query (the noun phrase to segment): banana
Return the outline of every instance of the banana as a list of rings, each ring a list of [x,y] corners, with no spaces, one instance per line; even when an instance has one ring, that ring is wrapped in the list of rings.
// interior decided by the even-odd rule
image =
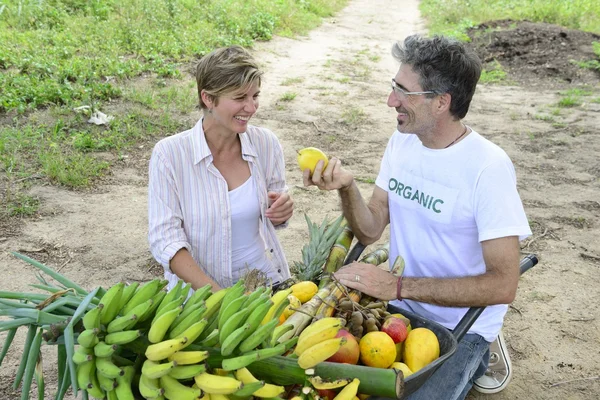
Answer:
[[[232,300],[225,308],[221,308],[219,315],[219,319],[218,326],[219,330],[221,331],[224,324],[236,313],[241,310],[241,307],[244,301],[246,296],[242,294],[241,296],[237,298]]]
[[[181,338],[167,340],[154,344],[149,345],[146,350],[145,354],[148,359],[154,361],[159,361],[167,358],[171,355],[180,350],[189,342],[186,336]]]
[[[152,309],[154,304],[154,298],[152,297],[134,307],[125,314],[124,313],[124,317],[136,315],[138,320],[140,320],[147,315],[150,309]]]
[[[230,303],[232,301],[244,294],[245,288],[243,279],[241,279],[235,283],[225,295],[222,300],[220,310],[224,310]]]
[[[177,361],[171,361],[163,363],[160,363],[149,360],[145,360],[142,366],[141,372],[143,376],[153,379],[157,379],[165,375],[169,374],[171,370],[177,366]]]
[[[91,361],[77,365],[76,372],[77,384],[80,389],[87,389],[88,385],[91,383],[92,375],[95,374],[96,368],[95,362]]]
[[[263,325],[267,323],[274,318],[274,314],[278,307],[279,307],[280,303],[287,299],[287,296],[291,293],[291,289],[285,289],[287,290],[282,290],[275,293],[271,298],[273,304],[261,323]]]
[[[322,324],[323,329],[315,331],[308,335],[300,335],[295,351],[295,354],[300,355],[307,349],[325,340],[331,339],[335,337],[341,328],[341,323],[334,321],[330,321],[329,325],[325,324]]]
[[[222,345],[227,337],[244,323],[246,318],[248,317],[249,311],[248,309],[243,309],[233,314],[219,329],[219,339]]]
[[[126,344],[131,342],[135,340],[141,336],[141,330],[128,330],[124,331],[107,334],[104,338],[105,342],[110,345],[115,344],[119,345],[122,344]]]
[[[191,283],[187,283],[183,282],[185,283],[183,284],[180,292],[180,296],[183,296],[186,301],[188,298],[189,293],[191,289]]]
[[[90,381],[85,389],[90,396],[97,398],[103,398],[105,397],[105,393],[103,389],[101,387],[98,379],[97,374],[93,373],[90,377]]]
[[[170,301],[166,304],[162,305],[171,292],[169,292],[163,299],[160,306],[156,309],[154,317],[152,321],[152,324],[165,313],[171,310],[180,306],[182,306],[184,300],[183,296],[180,296]]]
[[[116,350],[117,350],[118,346],[114,344],[110,345],[106,344],[104,341],[100,341],[95,345],[93,349],[94,355],[97,357],[109,357],[113,355]]]
[[[264,381],[260,381],[256,381],[248,384],[244,383],[244,386],[233,394],[236,398],[242,398],[250,396],[254,393],[259,390],[265,386],[265,382]]]
[[[146,375],[141,374],[138,386],[140,393],[144,398],[149,399],[153,399],[163,395],[164,393],[164,389],[160,387],[159,378],[151,378]]]
[[[179,351],[168,357],[168,361],[176,361],[178,365],[187,365],[196,364],[205,360],[209,357],[209,351]]]
[[[106,292],[99,301],[99,305],[102,304],[102,308],[100,312],[100,324],[106,325],[115,318],[119,311],[120,301],[124,287],[124,282],[120,282],[110,287]]]
[[[106,392],[106,399],[109,400],[119,400],[115,391],[114,390]],[[158,398],[154,399],[152,400],[158,400]]]
[[[285,347],[286,351],[290,350],[291,349],[296,345],[298,341],[298,337],[296,336],[290,339],[286,340],[279,344],[283,344]],[[296,355],[293,356],[297,357]]]
[[[89,348],[93,348],[99,341],[98,335],[100,331],[97,327],[92,329],[87,329],[79,334],[77,339],[79,344],[84,347]]]
[[[202,319],[192,325],[184,331],[178,334],[175,338],[181,338],[185,337],[188,341],[184,348],[188,346],[194,342],[200,335],[205,328],[208,323],[207,319]]]
[[[338,323],[343,326],[344,323],[342,318],[332,317],[326,317],[313,322],[304,329],[299,336],[301,341],[303,340],[302,337],[310,335],[317,331],[319,331],[332,324]]]
[[[156,293],[164,287],[164,280],[156,278],[141,286],[135,293],[127,303],[125,303],[123,307],[120,311],[122,315],[128,314],[132,309],[141,304],[152,298]]]
[[[250,324],[246,323],[227,336],[224,341],[220,342],[221,344],[221,353],[223,356],[227,356],[231,355],[246,335],[247,332],[250,328]]]
[[[304,369],[312,368],[319,363],[324,361],[335,354],[339,349],[347,340],[344,336],[339,338],[334,338],[323,341],[305,350],[298,358],[298,365]]]
[[[263,387],[252,393],[252,395],[257,397],[264,398],[269,398],[278,396],[285,391],[285,387],[266,383]],[[261,382],[257,379],[256,379],[248,369],[244,367],[237,370],[235,373],[236,378],[244,383],[244,385],[249,385],[255,382]]]
[[[87,311],[82,319],[83,325],[86,330],[95,328],[100,329],[100,313],[104,306],[105,305],[101,305],[96,307],[91,310]]]
[[[117,381],[118,385],[115,389],[115,391],[119,400],[135,400],[132,390],[132,383],[135,373],[135,368],[132,366],[127,366],[123,368],[124,370],[124,375],[117,377]]]
[[[204,301],[201,301],[187,308],[184,306],[183,310],[172,324],[173,326],[177,326],[191,314],[197,315],[198,320],[203,317],[204,312],[206,311],[206,307]],[[203,311],[197,311],[201,309]],[[187,302],[186,305],[187,307]]]
[[[175,325],[175,321],[171,326],[168,333],[168,338],[175,338],[181,336],[181,334],[194,324],[201,320],[205,320],[208,324],[208,320],[202,318],[205,310],[201,308],[190,314],[183,320],[179,324]]]
[[[278,344],[278,340],[283,334],[293,329],[295,327],[292,325],[279,325],[274,329],[270,340],[269,347],[272,347]]]
[[[290,300],[289,298],[285,298],[284,300],[279,303],[277,307],[273,310],[272,319],[274,319],[279,320],[280,316],[290,304]]]
[[[230,288],[224,288],[214,293],[209,297],[205,300],[206,308],[207,306],[207,311],[205,316],[207,319],[211,317],[219,312],[221,307],[222,301],[225,296],[229,292]]]
[[[148,333],[148,338],[151,343],[157,343],[163,340],[167,331],[170,327],[183,308],[181,305],[177,307],[167,311],[162,314],[158,319],[154,319],[151,324]]]
[[[129,327],[133,326],[137,320],[137,315],[133,314],[133,315],[122,316],[116,318],[109,323],[107,327],[107,332],[110,333],[119,332],[125,330]]]
[[[270,357],[280,355],[285,352],[285,344],[280,344],[275,347],[262,349],[247,353],[237,357],[229,358],[222,360],[222,369],[229,371],[233,371],[245,367],[258,360],[262,360]]]
[[[94,358],[94,353],[92,349],[82,346],[78,346],[78,347],[75,351],[72,358],[73,362],[78,365],[81,364],[92,361]]]
[[[351,383],[347,384],[337,395],[334,399],[341,400],[350,400],[354,399],[357,395],[358,389],[360,384],[360,380],[358,378],[354,378]]]
[[[144,315],[138,318],[138,322],[136,325],[140,324],[142,322],[154,317],[156,311],[167,294],[167,292],[163,290],[161,290],[156,293],[154,297],[152,297],[153,303],[152,305]]]
[[[107,357],[96,357],[95,361],[97,373],[99,373],[109,378],[115,379],[120,376],[124,376],[124,371],[119,367],[112,362],[111,358]]]
[[[208,324],[206,328],[196,341],[200,342],[204,340],[208,335],[212,334],[213,331],[218,330],[218,314],[216,314],[216,313],[209,317],[207,316],[208,310],[206,314],[205,312],[204,318],[208,320]]]
[[[214,329],[211,333],[200,342],[201,345],[207,347],[214,347],[218,345],[219,343],[219,331],[218,329]]]
[[[272,304],[271,300],[268,298],[262,303],[257,305],[254,309],[250,314],[246,320],[246,323],[250,324],[250,328],[248,333],[246,337],[255,332],[268,312]]]
[[[242,307],[245,308],[250,308],[250,305],[263,294],[266,289],[266,286],[261,286],[257,288],[251,293],[247,295],[246,302],[245,302]]]
[[[185,300],[185,299],[181,294],[181,289],[183,284],[183,280],[178,280],[176,284],[167,294],[163,299],[163,300],[157,310],[156,313],[160,313],[163,307],[170,303],[170,302],[179,298],[180,297],[182,297],[182,305]]]
[[[195,376],[194,379],[199,388],[203,391],[210,394],[232,394],[239,390],[243,387],[243,383],[237,379],[227,376],[220,376],[205,372]]]
[[[170,400],[194,400],[202,398],[202,390],[199,388],[195,388],[184,385],[174,378],[168,375],[160,377],[160,385],[164,390],[164,397]]]
[[[326,380],[319,376],[312,376],[307,378],[312,386],[316,389],[320,390],[331,389],[335,389],[343,387],[350,383],[353,380],[350,378],[341,378],[333,380]]]
[[[140,284],[139,282],[134,282],[132,283],[124,286],[122,294],[120,299],[119,306],[119,311],[123,310],[123,308],[135,294]]]
[[[170,370],[169,375],[174,378],[180,380],[184,380],[192,378],[201,373],[204,373],[206,370],[206,366],[203,364],[196,364],[190,365],[177,366]]]
[[[96,376],[98,380],[99,385],[101,389],[107,392],[114,390],[114,389],[117,385],[116,379],[108,377],[103,374],[96,371]]]
[[[252,335],[243,340],[239,346],[239,350],[243,353],[250,351],[254,349],[259,346],[262,342],[270,336],[275,328],[280,321],[274,319],[266,324],[261,326],[256,329]]]
[[[193,305],[202,301],[204,301],[210,296],[212,287],[210,284],[208,284],[198,289],[189,297],[185,303],[185,307],[184,310],[185,310]]]

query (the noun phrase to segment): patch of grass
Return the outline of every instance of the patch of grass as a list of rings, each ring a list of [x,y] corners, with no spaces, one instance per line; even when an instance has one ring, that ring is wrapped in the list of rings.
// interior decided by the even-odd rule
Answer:
[[[353,126],[357,125],[366,120],[366,114],[361,108],[357,107],[352,107],[343,112],[341,117],[342,123],[346,125]]]
[[[18,193],[13,196],[8,198],[6,204],[6,215],[13,217],[26,217],[31,216],[36,214],[39,208],[40,203],[39,198],[28,195],[22,193]]]
[[[592,32],[600,34],[600,2],[591,0],[529,0],[525,2],[518,0],[422,0],[418,6],[427,23],[430,34],[444,34],[456,37],[462,40],[469,40],[465,33],[468,28],[487,21],[504,19],[523,20],[529,20],[533,22],[543,22],[560,25],[569,28]]]
[[[376,179],[374,178],[356,177],[355,176],[355,180],[359,182],[371,184],[374,184],[376,181]]]
[[[297,95],[297,93],[291,92],[285,92],[279,99],[279,100],[287,102],[291,101],[295,99]]]
[[[561,98],[558,103],[558,107],[566,108],[575,107],[581,105],[580,97],[576,96],[567,95],[567,96]]]
[[[539,120],[546,122],[552,123],[555,122],[555,118],[552,116],[545,115],[541,114],[536,114],[535,116],[534,114],[534,119]]]
[[[294,78],[288,78],[284,80],[281,84],[283,86],[288,86],[301,83],[304,81],[304,78],[298,77]]]
[[[479,82],[482,83],[501,83],[506,81],[506,77],[507,75],[501,64],[495,59],[494,62],[490,63],[482,70],[481,75]]]

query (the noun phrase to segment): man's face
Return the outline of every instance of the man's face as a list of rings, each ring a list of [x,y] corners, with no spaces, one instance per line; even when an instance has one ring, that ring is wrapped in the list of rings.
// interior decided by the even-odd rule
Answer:
[[[389,107],[393,107],[397,112],[397,127],[400,132],[407,133],[413,133],[419,136],[425,136],[430,134],[435,123],[431,113],[432,99],[423,94],[409,94],[416,92],[423,92],[423,88],[419,85],[419,77],[408,64],[402,64],[398,72],[394,78],[393,88],[388,98],[387,103]]]

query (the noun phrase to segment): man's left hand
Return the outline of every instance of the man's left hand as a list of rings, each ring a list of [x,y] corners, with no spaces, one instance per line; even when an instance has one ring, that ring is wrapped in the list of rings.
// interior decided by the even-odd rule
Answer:
[[[398,278],[389,272],[371,264],[355,262],[342,268],[334,273],[334,277],[344,285],[350,288],[359,290],[363,293],[381,300],[387,301],[396,299],[397,283]]]
[[[268,200],[270,205],[266,212],[266,217],[275,225],[279,225],[285,222],[290,219],[293,214],[293,205],[294,203],[289,194],[284,192],[281,193],[269,191],[267,195],[268,195]]]

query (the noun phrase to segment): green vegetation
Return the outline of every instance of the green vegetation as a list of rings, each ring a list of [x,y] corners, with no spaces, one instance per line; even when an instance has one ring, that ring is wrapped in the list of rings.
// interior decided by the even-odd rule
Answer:
[[[591,91],[575,88],[566,91],[560,92],[561,98],[556,106],[563,108],[576,107],[583,103],[582,97],[587,97],[593,94]]]
[[[174,133],[189,125],[184,119],[196,106],[195,82],[189,73],[195,60],[217,47],[235,44],[251,47],[255,40],[269,40],[275,34],[290,36],[304,33],[320,24],[323,17],[331,16],[345,5],[348,0],[196,0],[134,0],[128,1],[38,0],[5,0],[0,3],[0,115],[0,187],[8,187],[0,192],[0,215],[29,215],[37,210],[38,202],[22,194],[33,175],[57,184],[72,187],[88,186],[110,168],[110,161],[119,157],[146,138]],[[115,117],[111,122],[99,127],[86,122],[96,110]]]
[[[487,64],[482,71],[479,83],[501,83],[506,81],[506,73],[502,67],[502,66],[498,61],[494,60],[494,62]]]
[[[296,98],[297,94],[298,93],[290,92],[285,92],[280,98],[281,101],[289,102]]]
[[[468,41],[465,30],[480,23],[492,20],[510,19],[519,20],[529,20],[533,22],[545,22],[559,25],[569,28],[592,32],[600,33],[600,2],[593,0],[455,0],[451,1],[443,0],[422,0],[420,4],[421,11],[427,20],[430,32],[451,35]]]

